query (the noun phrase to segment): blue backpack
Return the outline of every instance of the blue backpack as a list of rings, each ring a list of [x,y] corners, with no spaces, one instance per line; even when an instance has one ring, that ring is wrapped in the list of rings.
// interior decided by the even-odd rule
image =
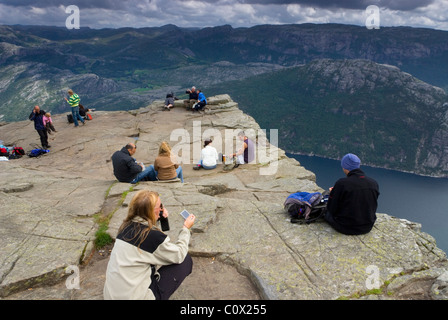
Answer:
[[[49,150],[44,149],[40,149],[38,148],[36,149],[32,149],[28,154],[29,157],[38,157],[49,152]]]
[[[291,223],[310,223],[315,221],[322,217],[326,211],[326,206],[328,199],[328,193],[326,192],[323,194],[319,192],[310,193],[306,192],[296,192],[287,197],[284,203],[284,207],[286,211],[290,214],[291,218]]]

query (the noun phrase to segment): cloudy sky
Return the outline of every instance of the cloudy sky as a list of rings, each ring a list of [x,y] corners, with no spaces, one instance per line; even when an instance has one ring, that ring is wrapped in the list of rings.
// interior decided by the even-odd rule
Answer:
[[[344,0],[338,1],[316,0],[304,0],[300,1],[288,0],[0,0],[0,24],[7,25],[17,24],[65,26],[70,13],[66,13],[66,8],[71,5],[78,6],[80,15],[80,26],[94,28],[144,27],[161,26],[167,24],[174,24],[180,27],[208,27],[229,24],[235,27],[248,27],[261,24],[341,23],[365,26],[368,15],[366,8],[371,5],[379,7],[380,27],[393,26],[409,26],[448,30],[448,0]]]

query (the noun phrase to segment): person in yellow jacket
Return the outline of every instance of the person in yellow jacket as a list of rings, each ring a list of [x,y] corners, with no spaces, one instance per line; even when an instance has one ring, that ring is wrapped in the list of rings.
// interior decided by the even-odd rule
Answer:
[[[70,97],[69,99],[65,98],[65,99],[71,107],[74,124],[75,128],[79,126],[78,119],[84,124],[85,124],[85,120],[80,116],[79,111],[79,106],[80,100],[79,96],[70,89],[69,91],[68,89],[68,93]]]

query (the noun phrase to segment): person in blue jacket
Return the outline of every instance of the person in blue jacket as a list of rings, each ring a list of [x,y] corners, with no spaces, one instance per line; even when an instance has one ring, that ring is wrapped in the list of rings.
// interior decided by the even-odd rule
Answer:
[[[46,112],[45,111],[40,109],[40,107],[36,105],[30,115],[29,118],[30,121],[34,121],[34,126],[40,137],[41,144],[43,149],[47,149],[51,147],[48,143],[48,137],[47,130],[43,122],[43,116],[44,118]]]
[[[195,111],[203,110],[207,103],[206,97],[205,96],[202,92],[202,91],[198,89],[197,91],[198,95],[198,102],[194,105],[193,109],[193,113]]]

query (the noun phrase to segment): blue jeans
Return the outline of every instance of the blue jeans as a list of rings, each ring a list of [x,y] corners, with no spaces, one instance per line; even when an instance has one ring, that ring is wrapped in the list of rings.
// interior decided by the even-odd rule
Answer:
[[[72,114],[75,127],[79,125],[78,120],[79,119],[83,124],[85,120],[80,116],[79,111],[79,107],[71,107],[72,109]]]
[[[154,167],[155,166],[151,165],[137,175],[137,177],[130,183],[134,184],[140,181],[153,181],[157,180],[157,173],[154,169]]]
[[[176,169],[177,177],[178,178],[180,179],[182,183],[184,182],[183,178],[183,174],[182,167],[180,166]],[[156,179],[158,175],[158,172],[157,171],[153,171],[155,172]]]
[[[205,166],[204,167],[203,162],[204,161],[200,160],[199,165],[203,167],[202,168],[206,169],[207,170],[211,170],[216,168],[217,167],[216,165],[210,166]]]

